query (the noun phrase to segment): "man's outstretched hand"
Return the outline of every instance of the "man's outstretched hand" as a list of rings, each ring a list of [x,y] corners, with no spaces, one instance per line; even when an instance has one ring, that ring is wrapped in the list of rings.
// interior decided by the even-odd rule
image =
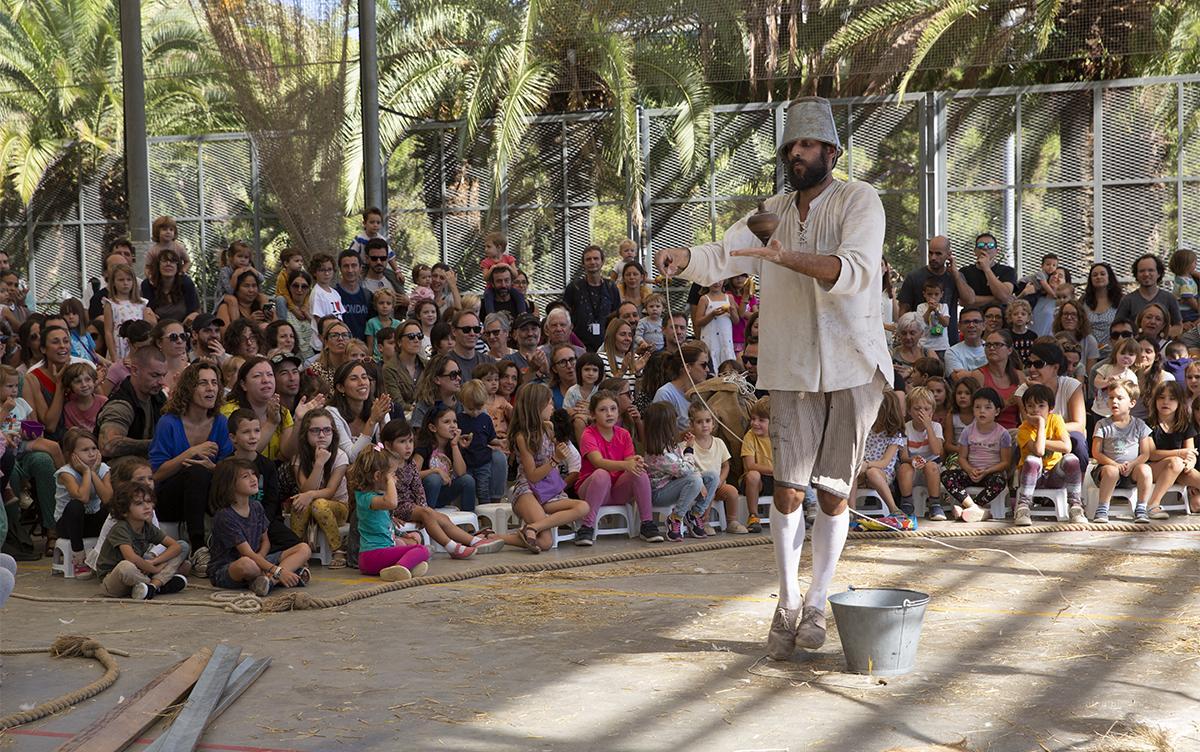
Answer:
[[[662,274],[667,277],[674,277],[687,267],[690,262],[690,250],[686,248],[667,248],[659,251],[657,255],[657,267]]]

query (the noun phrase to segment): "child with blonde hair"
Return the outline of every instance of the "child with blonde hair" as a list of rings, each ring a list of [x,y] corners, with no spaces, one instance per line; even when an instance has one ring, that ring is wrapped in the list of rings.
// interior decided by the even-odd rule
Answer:
[[[380,343],[376,341],[379,330],[386,328],[395,328],[398,322],[393,316],[396,302],[396,295],[392,290],[386,287],[382,287],[374,292],[372,300],[376,315],[368,320],[365,326],[365,334],[367,346],[376,362],[382,362]]]
[[[1092,477],[1098,487],[1098,505],[1092,522],[1107,525],[1110,502],[1115,489],[1137,487],[1138,499],[1135,509],[1135,523],[1149,523],[1146,502],[1151,496],[1153,476],[1148,463],[1153,449],[1152,432],[1145,422],[1130,413],[1140,397],[1140,389],[1136,382],[1118,381],[1109,385],[1108,398],[1111,415],[1098,423],[1093,434],[1092,445]]]
[[[749,412],[750,428],[743,437],[741,454],[743,463],[742,483],[747,507],[747,530],[751,533],[762,533],[762,525],[758,515],[758,501],[763,496],[773,496],[773,451],[769,435],[770,415],[770,397],[766,396],[759,399],[751,405]]]
[[[900,463],[897,473],[898,484],[901,497],[899,506],[906,515],[912,515],[916,509],[912,499],[913,489],[919,475],[924,481],[928,494],[929,502],[928,519],[935,521],[943,521],[947,519],[939,501],[942,444],[943,440],[942,426],[934,419],[935,401],[931,392],[922,385],[910,390],[907,397],[910,420],[904,424],[905,443],[900,449]]]
[[[1092,381],[1096,393],[1092,405],[1092,412],[1101,417],[1109,417],[1111,413],[1108,403],[1108,388],[1117,381],[1138,382],[1138,377],[1133,368],[1140,353],[1140,347],[1136,339],[1131,337],[1113,341],[1107,362],[1098,367]]]
[[[900,448],[905,444],[904,430],[905,426],[899,395],[889,388],[885,392],[875,420],[864,444],[864,458],[856,486],[866,485],[876,492],[892,515],[900,515],[901,511],[895,502],[892,490]],[[852,494],[849,499],[852,507],[856,498]]]
[[[726,515],[726,532],[733,534],[746,534],[748,529],[737,520],[738,493],[736,488],[727,482],[732,456],[725,442],[714,434],[715,418],[711,410],[701,402],[694,402],[689,405],[690,435],[689,445],[693,451],[696,464],[702,473],[715,473],[717,481],[708,491],[706,509],[711,510],[714,500],[723,503]]]

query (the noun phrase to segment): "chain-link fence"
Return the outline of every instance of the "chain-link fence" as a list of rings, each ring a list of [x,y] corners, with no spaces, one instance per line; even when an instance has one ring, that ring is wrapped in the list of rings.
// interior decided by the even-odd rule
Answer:
[[[1055,252],[1079,277],[1092,259],[1109,261],[1122,274],[1145,251],[1166,255],[1179,246],[1200,247],[1200,76],[906,95],[901,102],[891,98],[834,100],[835,119],[846,150],[836,169],[839,177],[870,181],[880,192],[887,214],[886,254],[902,273],[921,261],[928,237],[947,233],[961,264],[968,262],[975,233],[991,230],[1023,274],[1035,269],[1044,253]],[[637,187],[601,154],[606,112],[538,117],[531,123],[519,156],[506,170],[494,202],[486,138],[460,146],[456,123],[430,123],[417,128],[387,160],[389,233],[402,258],[426,262],[442,260],[460,269],[465,289],[477,286],[483,233],[502,230],[536,291],[558,291],[577,271],[582,248],[594,243],[611,250],[626,235],[637,238],[645,258],[661,247],[708,241],[785,184],[775,156],[783,130],[786,102],[713,107],[699,159],[691,170],[682,164],[668,137],[674,110],[642,110],[638,122],[643,180]],[[221,249],[236,238],[250,240],[270,268],[284,240],[272,209],[276,203],[259,179],[255,146],[245,134],[151,139],[152,213],[176,216],[182,241],[192,250],[198,286],[210,291]],[[99,270],[104,244],[124,230],[119,159],[111,156],[93,173],[100,177],[51,194],[41,190],[29,207],[0,206],[0,245],[18,266],[26,262],[39,301],[78,293]]]

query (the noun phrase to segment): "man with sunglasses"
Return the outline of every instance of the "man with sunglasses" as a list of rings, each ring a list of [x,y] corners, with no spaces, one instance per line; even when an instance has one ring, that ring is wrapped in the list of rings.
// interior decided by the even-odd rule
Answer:
[[[757,341],[749,341],[746,344],[740,356],[739,356],[743,366],[746,369],[745,374],[749,383],[755,387],[755,396],[760,398],[768,394],[767,390],[762,390],[757,388],[758,374],[758,359],[759,345]]]
[[[379,290],[386,288],[394,292],[398,297],[396,304],[396,311],[406,311],[410,302],[404,291],[405,279],[403,273],[399,269],[393,270],[389,265],[389,250],[387,241],[380,236],[367,241],[364,252],[366,263],[366,272],[360,283],[371,297]]]
[[[976,263],[962,267],[960,273],[974,293],[974,305],[982,306],[995,302],[1006,304],[1014,298],[1013,292],[1017,282],[1016,270],[1012,267],[996,261],[999,249],[995,236],[987,231],[977,236],[975,242]]]
[[[987,363],[983,341],[983,314],[978,306],[965,308],[960,314],[959,323],[962,339],[947,350],[945,354],[945,370],[953,382],[972,372],[981,368]]]
[[[486,353],[479,352],[476,348],[476,344],[482,331],[482,327],[478,317],[472,310],[460,310],[451,321],[451,331],[453,343],[448,355],[461,369],[463,382],[470,380],[472,372],[476,366],[492,360]]]
[[[505,264],[495,264],[488,270],[487,275],[488,286],[482,297],[481,311],[485,317],[490,314],[498,312],[508,312],[510,320],[514,320],[523,313],[529,312],[528,302],[521,292],[513,288],[514,274],[512,267]]]

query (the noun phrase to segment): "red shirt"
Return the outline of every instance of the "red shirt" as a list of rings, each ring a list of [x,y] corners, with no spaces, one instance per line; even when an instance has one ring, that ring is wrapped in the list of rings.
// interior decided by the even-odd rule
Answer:
[[[603,459],[622,462],[635,454],[634,444],[630,433],[625,429],[614,425],[611,440],[606,440],[595,425],[589,425],[584,431],[581,438],[580,451],[582,457],[580,474],[576,484],[576,490],[582,487],[587,478],[598,469],[587,459],[590,452],[599,451]],[[614,483],[621,472],[609,471],[611,477]]]

